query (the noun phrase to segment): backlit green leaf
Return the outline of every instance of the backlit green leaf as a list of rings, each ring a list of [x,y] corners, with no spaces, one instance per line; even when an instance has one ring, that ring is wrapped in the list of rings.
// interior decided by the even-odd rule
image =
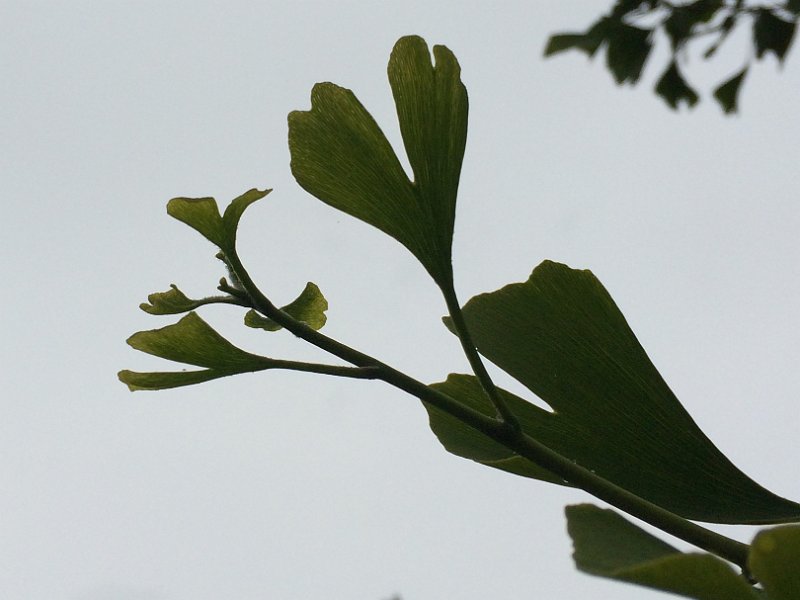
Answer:
[[[464,316],[479,352],[523,384],[554,410],[550,412],[509,394],[507,400],[526,433],[557,452],[610,481],[685,518],[710,522],[733,523],[767,523],[800,519],[800,506],[770,493],[743,474],[704,435],[657,372],[607,291],[589,271],[578,271],[547,260],[535,269],[528,282],[509,285],[495,292],[475,296],[464,308]],[[511,464],[514,455],[473,430],[466,431],[452,419],[428,407],[432,428],[448,450],[483,463],[519,472],[521,459]],[[472,376],[452,376],[434,387],[492,417],[496,413]]]
[[[325,312],[328,308],[328,303],[317,286],[309,281],[300,296],[291,303],[281,309],[298,321],[302,321],[312,328],[318,330],[323,327],[327,319]],[[244,320],[245,324],[250,327],[263,329],[269,331],[277,331],[282,328],[277,322],[261,315],[253,310],[246,312]]]
[[[218,247],[222,247],[225,242],[225,232],[215,198],[207,197],[205,198],[172,198],[167,205],[167,211],[169,215],[185,223],[197,231]]]
[[[136,349],[165,359],[207,368],[207,371],[174,372],[170,373],[140,373],[129,371],[121,371],[118,376],[131,390],[146,389],[160,389],[192,384],[234,374],[264,370],[274,366],[274,360],[246,352],[233,345],[213,329],[194,312],[190,312],[176,323],[163,328],[136,333],[127,340],[129,345]]]
[[[574,545],[573,557],[578,569],[591,574],[636,584],[701,600],[756,600],[760,597],[740,574],[735,573],[727,563],[712,555],[696,553],[684,554],[629,522],[614,511],[585,504],[566,507],[568,530]]]
[[[229,251],[234,248],[236,239],[236,232],[241,215],[249,205],[267,195],[272,190],[263,190],[251,189],[232,201],[221,217],[215,198],[210,197],[194,199],[188,198],[174,198],[167,203],[167,211],[169,215],[185,223],[200,233],[223,251]]]
[[[148,295],[148,303],[144,303],[140,304],[140,308],[144,311],[154,315],[178,314],[190,311],[207,304],[225,302],[229,302],[229,298],[221,296],[208,297],[200,299],[190,299],[172,283],[170,289],[164,292],[159,292]]]
[[[748,565],[753,575],[764,587],[772,600],[797,600],[800,596],[800,526],[786,526],[759,532],[752,542]]]
[[[453,54],[443,46],[434,46],[435,66],[431,62],[427,45],[420,37],[402,37],[396,44],[389,63],[388,72],[405,147],[414,175],[414,183],[409,180],[394,151],[375,121],[351,91],[330,83],[316,84],[311,93],[311,111],[294,111],[289,116],[289,139],[292,172],[301,187],[324,202],[380,229],[404,245],[414,254],[441,287],[452,282],[451,250],[457,189],[466,138],[468,106],[466,90],[460,80],[460,68]]]
[[[164,372],[136,372],[125,370],[118,372],[118,379],[127,385],[130,391],[152,391],[192,385],[235,374],[234,373],[211,369],[196,371]]]

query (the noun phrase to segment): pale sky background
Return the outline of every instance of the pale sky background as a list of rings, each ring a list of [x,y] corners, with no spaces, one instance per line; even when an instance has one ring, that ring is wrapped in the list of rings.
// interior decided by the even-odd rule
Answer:
[[[588,26],[612,1],[474,2],[295,2],[0,2],[0,167],[2,199],[2,415],[0,419],[0,598],[15,600],[386,600],[398,593],[406,600],[639,599],[661,594],[580,574],[573,567],[562,507],[591,499],[587,494],[512,476],[447,454],[433,437],[420,403],[382,384],[276,372],[243,376],[171,391],[131,394],[115,377],[119,368],[169,370],[173,365],[131,350],[124,341],[132,332],[168,325],[178,317],[151,317],[136,306],[174,282],[193,297],[212,293],[222,272],[210,244],[164,212],[171,196],[215,196],[221,205],[252,186],[276,191],[247,212],[240,230],[241,254],[264,290],[277,302],[289,302],[308,280],[318,283],[331,305],[326,333],[429,382],[466,369],[456,341],[439,322],[445,307],[423,269],[398,243],[311,198],[293,182],[289,169],[286,114],[307,107],[313,83],[328,80],[353,89],[402,152],[385,67],[395,39],[413,32],[454,50],[470,97],[470,128],[456,226],[455,267],[461,300],[524,278],[545,257],[592,270],[613,295],[656,365],[706,433],[748,474],[780,495],[800,499],[797,454],[799,322],[797,167],[799,61],[791,55],[782,73],[771,58],[749,74],[738,117],[725,118],[710,100],[691,112],[672,113],[650,92],[662,62],[657,57],[638,89],[618,89],[601,63],[576,55],[542,59],[548,34]],[[324,358],[289,336],[247,330],[237,308],[212,306],[201,315],[239,346],[276,357]],[[703,90],[722,77],[701,65],[692,73]],[[746,542],[753,530],[724,528]]]

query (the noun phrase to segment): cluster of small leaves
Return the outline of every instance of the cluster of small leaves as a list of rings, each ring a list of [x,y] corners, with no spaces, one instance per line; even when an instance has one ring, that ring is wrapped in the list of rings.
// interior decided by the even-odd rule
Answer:
[[[226,293],[197,299],[189,298],[173,283],[168,291],[149,294],[147,303],[139,304],[142,310],[153,315],[187,314],[176,323],[159,329],[137,332],[126,341],[137,350],[180,363],[205,368],[199,371],[149,372],[120,371],[119,377],[132,391],[165,389],[195,384],[226,376],[277,368],[300,368],[304,370],[309,366],[252,354],[233,345],[203,320],[194,310],[203,306],[213,304],[228,304],[251,308],[251,303],[227,257],[235,251],[238,223],[245,209],[268,194],[270,190],[263,191],[252,189],[232,201],[221,216],[214,198],[174,198],[167,205],[168,214],[190,226],[219,248],[217,256],[225,265],[232,283],[222,278],[218,290]],[[309,281],[301,294],[281,310],[314,329],[320,329],[326,321],[327,302],[317,286]],[[250,308],[244,318],[245,325],[270,331],[282,329],[280,325]]]
[[[545,50],[545,56],[576,48],[592,58],[602,47],[606,47],[606,65],[618,84],[637,84],[652,52],[656,33],[660,31],[669,39],[671,57],[655,86],[655,92],[674,110],[684,101],[691,108],[699,101],[699,94],[687,81],[681,69],[679,58],[685,56],[688,44],[695,39],[709,40],[701,56],[705,59],[711,59],[738,26],[751,27],[753,48],[743,66],[734,74],[718,84],[713,91],[713,96],[726,114],[737,112],[739,93],[752,62],[772,53],[782,64],[793,41],[800,12],[800,0],[785,0],[767,5],[753,5],[742,0],[694,0],[686,3],[661,0],[618,0],[608,15],[603,16],[583,33],[564,33],[551,36]]]

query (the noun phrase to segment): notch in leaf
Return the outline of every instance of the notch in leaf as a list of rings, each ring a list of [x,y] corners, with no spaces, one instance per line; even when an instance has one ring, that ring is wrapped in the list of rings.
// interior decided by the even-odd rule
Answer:
[[[189,385],[235,374],[265,370],[277,366],[274,360],[249,353],[236,347],[218,333],[194,312],[190,312],[176,323],[163,328],[135,333],[127,341],[129,345],[136,349],[165,359],[206,368],[199,371],[157,372],[142,373],[125,370],[119,372],[118,377],[131,391],[142,390],[156,390]]]
[[[608,292],[591,272],[575,270],[547,260],[535,269],[527,282],[509,285],[499,290],[471,298],[462,311],[479,352],[509,374],[551,407],[552,413],[508,392],[501,392],[522,426],[523,432],[599,476],[687,519],[721,523],[773,523],[800,520],[800,505],[770,493],[735,467],[700,430],[656,370]],[[442,412],[426,405],[434,433],[450,452],[517,474],[560,483],[556,476]],[[474,376],[452,375],[433,387],[491,417],[495,412]]]
[[[288,118],[292,172],[299,184],[318,199],[381,230],[408,248],[423,265],[440,287],[449,287],[452,283],[451,251],[457,190],[466,141],[468,109],[467,92],[460,79],[460,68],[454,55],[445,46],[433,46],[434,65],[425,41],[421,37],[409,36],[400,39],[393,49],[388,67],[388,75],[394,98],[404,145],[415,181],[410,181],[390,144],[376,122],[351,91],[330,83],[319,83],[312,89],[310,111],[293,111]]]
[[[174,198],[167,203],[167,211],[169,215],[185,223],[200,233],[224,252],[230,252],[235,248],[236,236],[239,221],[245,209],[251,204],[267,195],[271,190],[263,190],[251,189],[232,201],[221,216],[215,199],[210,197],[202,198]]]

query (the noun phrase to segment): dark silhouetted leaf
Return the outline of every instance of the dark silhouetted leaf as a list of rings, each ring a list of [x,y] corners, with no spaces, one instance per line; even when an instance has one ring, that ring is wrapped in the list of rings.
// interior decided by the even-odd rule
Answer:
[[[760,532],[756,535],[751,546],[749,561],[749,567],[753,576],[763,585],[771,600],[797,600],[800,596],[800,526],[786,526]]]
[[[260,191],[256,189],[251,189],[232,201],[221,217],[215,199],[210,197],[197,199],[183,198],[174,198],[167,203],[167,211],[169,215],[185,223],[200,233],[219,248],[225,252],[231,251],[235,245],[237,227],[242,214],[249,205],[267,195],[271,190]]]
[[[526,433],[567,458],[626,489],[686,518],[708,522],[745,523],[779,522],[800,519],[800,506],[770,493],[743,474],[704,435],[659,375],[607,291],[589,271],[574,270],[560,264],[546,261],[536,268],[528,281],[474,297],[464,306],[464,316],[478,350],[549,405],[552,413],[505,392],[506,400]],[[427,405],[433,430],[448,450],[489,465],[538,478],[535,465],[523,467],[518,456]],[[433,386],[491,417],[496,413],[474,377],[452,374],[447,381]],[[559,480],[550,473],[548,481]]]
[[[674,51],[689,37],[695,27],[700,24],[707,23],[723,5],[722,0],[698,0],[689,4],[672,6],[671,13],[664,23],[665,30],[671,42]]]
[[[786,21],[778,17],[769,9],[764,8],[757,11],[753,26],[753,33],[757,58],[761,59],[766,52],[773,52],[779,60],[783,61],[793,39],[797,23]]]
[[[608,29],[608,21],[605,19],[601,19],[586,32],[581,34],[577,33],[568,33],[558,34],[551,36],[545,49],[544,56],[550,56],[569,49],[577,49],[586,53],[589,57],[593,57],[599,48],[605,40]]]
[[[317,286],[313,282],[308,282],[302,293],[291,303],[281,309],[298,321],[302,321],[315,330],[322,328],[326,322],[325,312],[328,308],[328,303]],[[250,327],[263,329],[269,331],[278,331],[283,327],[273,320],[263,316],[253,310],[246,312],[244,320],[245,324]]]
[[[680,102],[685,101],[689,107],[693,107],[698,101],[698,96],[695,92],[686,82],[681,75],[676,62],[672,61],[667,69],[657,83],[655,90],[657,94],[663,98],[669,105],[673,109],[677,109]]]
[[[738,109],[738,95],[748,69],[746,67],[736,75],[716,88],[714,92],[714,96],[721,106],[726,114],[735,113]]]
[[[407,247],[441,286],[452,283],[451,249],[457,189],[466,138],[468,106],[466,90],[460,80],[460,68],[453,54],[443,46],[434,46],[435,66],[423,39],[413,36],[400,39],[393,50],[388,71],[406,152],[414,174],[414,182],[409,181],[395,153],[375,121],[351,91],[329,83],[317,84],[312,91],[310,111],[295,111],[289,115],[289,140],[292,172],[300,185],[322,201],[380,229]]]
[[[652,30],[644,29],[625,24],[619,24],[608,32],[607,64],[617,83],[622,84],[627,82],[634,83],[639,79],[652,47],[650,40]]]
[[[241,373],[264,370],[272,367],[274,363],[271,359],[246,352],[234,346],[213,329],[194,312],[190,312],[176,323],[163,328],[136,333],[127,340],[129,345],[138,350],[169,360],[208,368],[206,371],[163,373],[138,373],[130,371],[121,371],[118,376],[131,390],[168,388],[197,383],[211,379]]]
[[[748,585],[743,577],[735,573],[727,563],[709,554],[692,553],[688,554],[682,553],[628,521],[614,511],[586,504],[566,507],[568,530],[574,545],[573,557],[578,569],[591,574],[636,584],[701,600],[756,600],[761,597]]]

